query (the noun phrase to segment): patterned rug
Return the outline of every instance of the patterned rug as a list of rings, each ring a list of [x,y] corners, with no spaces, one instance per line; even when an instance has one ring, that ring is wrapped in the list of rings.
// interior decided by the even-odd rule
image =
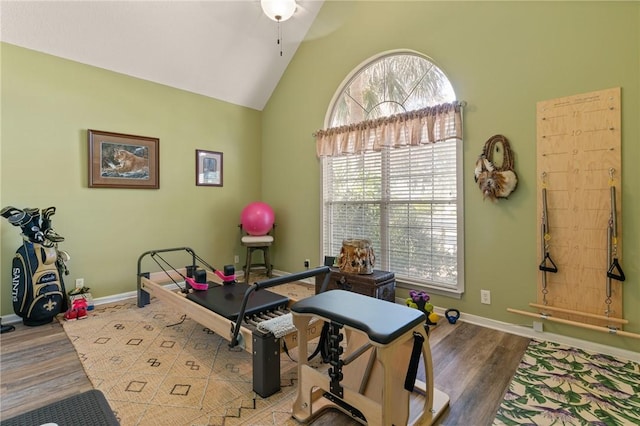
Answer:
[[[62,323],[65,331],[73,343],[87,375],[96,389],[103,392],[122,425],[233,425],[240,424],[263,425],[298,425],[290,415],[297,384],[296,364],[284,354],[281,358],[281,391],[265,399],[252,392],[252,356],[245,351],[232,350],[228,345],[228,340],[219,336],[178,312],[174,312],[157,299],[152,299],[151,304],[137,309],[135,300],[99,307],[89,313],[90,318]],[[289,352],[296,359],[296,349]]]
[[[606,355],[592,353],[554,343],[532,340],[505,395],[504,400],[498,410],[494,425],[640,425],[640,365],[631,361],[622,360]]]

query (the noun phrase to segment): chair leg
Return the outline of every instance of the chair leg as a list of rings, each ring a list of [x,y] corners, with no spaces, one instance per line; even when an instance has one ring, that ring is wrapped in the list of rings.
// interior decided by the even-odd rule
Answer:
[[[251,247],[247,247],[247,251],[245,264],[244,269],[244,275],[245,283],[249,284],[249,279],[252,259],[252,249]]]
[[[270,260],[269,251],[269,247],[265,247],[264,249],[263,247],[264,261],[266,269],[267,277],[271,278],[272,276],[272,266]]]
[[[264,266],[266,269],[266,273],[269,278],[273,277],[272,276],[272,270],[273,268],[270,261],[269,252],[269,247],[267,246],[262,247],[260,246],[255,247],[249,246],[247,248],[246,260],[243,269],[246,283],[249,283],[250,269],[251,271],[252,266]],[[263,257],[263,264],[252,264],[253,251],[258,250],[262,251]]]

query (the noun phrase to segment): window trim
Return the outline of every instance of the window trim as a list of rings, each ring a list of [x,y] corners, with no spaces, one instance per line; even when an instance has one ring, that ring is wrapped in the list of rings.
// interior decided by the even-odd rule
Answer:
[[[464,234],[464,175],[463,140],[457,140],[456,145],[456,154],[457,216],[457,283],[455,287],[449,288],[432,284],[408,280],[396,277],[396,284],[398,288],[407,289],[426,290],[433,294],[445,296],[457,299],[461,299],[465,291]],[[442,68],[431,58],[417,51],[406,49],[396,49],[394,50],[386,51],[370,57],[355,66],[338,87],[332,97],[324,119],[325,128],[329,127],[338,102],[344,91],[366,67],[386,57],[402,54],[418,56],[432,63],[451,81]],[[319,252],[324,256],[325,215],[324,208],[324,193],[325,189],[324,180],[324,158],[320,158],[321,165],[319,169],[320,181],[320,227]]]

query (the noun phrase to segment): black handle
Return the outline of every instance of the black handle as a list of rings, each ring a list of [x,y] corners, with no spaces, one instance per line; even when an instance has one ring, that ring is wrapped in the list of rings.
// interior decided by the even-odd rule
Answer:
[[[539,270],[546,272],[558,273],[558,269],[556,265],[551,258],[549,254],[550,253],[545,253],[545,254],[544,258],[542,262],[539,266]],[[551,263],[552,266],[547,266],[547,261]]]
[[[618,262],[618,258],[614,258],[612,263],[610,267],[607,272],[607,277],[613,279],[623,282],[626,278],[624,273],[621,267]]]

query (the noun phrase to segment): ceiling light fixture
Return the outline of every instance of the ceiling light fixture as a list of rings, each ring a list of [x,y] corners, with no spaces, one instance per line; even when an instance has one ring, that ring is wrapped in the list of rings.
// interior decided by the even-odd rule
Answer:
[[[266,16],[277,22],[278,28],[277,43],[280,48],[280,56],[282,56],[282,37],[280,24],[293,16],[297,7],[296,0],[261,0],[261,6]]]
[[[296,9],[296,0],[261,0],[261,6],[265,14],[271,19],[279,23],[287,20],[292,17]]]

